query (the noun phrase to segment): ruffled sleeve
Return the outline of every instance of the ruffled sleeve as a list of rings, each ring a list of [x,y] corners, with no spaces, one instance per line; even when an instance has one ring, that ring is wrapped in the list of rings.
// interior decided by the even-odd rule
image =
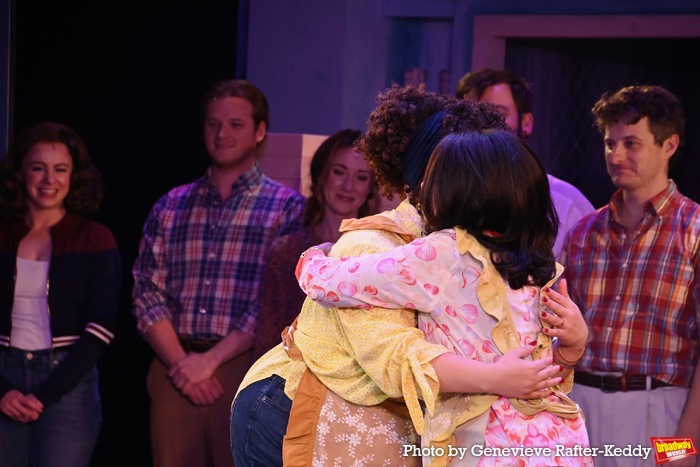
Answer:
[[[423,403],[429,414],[433,412],[439,389],[439,383],[435,371],[430,362],[437,357],[451,351],[444,346],[427,342],[424,334],[416,326],[416,312],[408,309],[395,309],[390,311],[385,308],[373,307],[366,309],[334,308],[331,313],[315,303],[307,300],[295,334],[295,343],[300,349],[308,366],[328,388],[348,401],[368,405],[378,404],[389,398],[404,399],[417,432],[422,433],[424,428]],[[397,244],[391,235],[377,231],[358,231],[346,233],[334,248],[332,256],[357,256],[385,250]],[[332,336],[332,329],[338,327],[343,336],[337,340]],[[327,320],[334,316],[338,320],[336,325],[330,325]],[[319,329],[319,323],[327,323],[324,329]],[[350,348],[346,349],[342,343],[349,343]]]
[[[368,309],[372,306],[388,308],[409,308],[428,313],[436,311],[441,290],[448,283],[441,283],[440,279],[446,277],[456,277],[455,268],[460,266],[460,256],[455,247],[454,231],[449,229],[415,240],[409,244],[385,252],[357,257],[342,256],[338,258],[330,258],[323,256],[315,256],[305,262],[298,281],[302,289],[312,299],[327,308],[338,307],[351,307]]]

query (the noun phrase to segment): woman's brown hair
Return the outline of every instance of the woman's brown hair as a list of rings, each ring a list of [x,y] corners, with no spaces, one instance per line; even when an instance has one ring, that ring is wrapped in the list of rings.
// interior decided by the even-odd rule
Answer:
[[[0,209],[6,216],[15,218],[23,216],[27,208],[27,195],[24,183],[16,175],[21,171],[26,156],[32,147],[38,143],[46,143],[63,144],[70,154],[72,161],[72,168],[69,191],[64,201],[65,210],[78,214],[90,214],[98,209],[103,195],[103,187],[99,172],[93,164],[83,142],[76,132],[67,126],[59,123],[45,121],[25,128],[19,131],[11,143],[7,153],[0,163]]]

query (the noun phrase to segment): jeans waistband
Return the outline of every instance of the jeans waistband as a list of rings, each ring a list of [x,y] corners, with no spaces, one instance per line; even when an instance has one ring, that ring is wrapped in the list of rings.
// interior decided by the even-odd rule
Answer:
[[[26,350],[13,347],[0,347],[0,348],[4,355],[3,357],[11,360],[24,361],[31,364],[37,364],[37,365],[52,361],[65,355],[69,350],[69,348],[44,349],[38,350]]]

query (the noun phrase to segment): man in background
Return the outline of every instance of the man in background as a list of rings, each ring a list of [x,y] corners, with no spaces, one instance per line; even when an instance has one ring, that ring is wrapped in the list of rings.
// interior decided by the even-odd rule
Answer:
[[[492,104],[504,115],[507,124],[519,136],[526,141],[532,132],[534,124],[534,117],[532,111],[532,89],[530,84],[523,78],[511,72],[500,69],[483,68],[479,70],[468,73],[459,80],[456,95],[460,98]],[[548,174],[551,195],[560,223],[553,250],[559,260],[566,234],[574,224],[586,215],[594,211],[594,208],[588,199],[573,185]]]
[[[700,346],[700,206],[680,193],[675,183],[668,178],[669,164],[683,141],[685,120],[683,108],[676,96],[660,86],[630,86],[602,96],[592,109],[598,128],[604,137],[606,167],[613,183],[618,188],[609,203],[574,226],[564,247],[563,260],[570,295],[580,308],[589,329],[589,341],[583,355],[569,357],[576,366],[575,383],[571,396],[584,410],[592,448],[607,445],[653,447],[650,437],[670,437],[693,438],[696,448],[700,439],[700,374],[698,370]],[[655,465],[653,449],[646,461],[639,457],[597,457],[597,466],[626,466]],[[673,466],[693,466],[700,463],[700,456],[674,460]]]
[[[148,390],[151,401],[151,441],[154,467],[233,467],[229,431],[230,404],[249,366],[259,307],[258,293],[267,252],[274,239],[300,229],[305,199],[301,194],[265,176],[258,166],[256,155],[269,127],[269,109],[265,95],[252,83],[242,80],[226,80],[214,84],[204,96],[204,141],[211,163],[206,173],[192,183],[175,188],[162,197],[154,206],[145,224],[138,257],[134,266],[133,310],[139,331],[156,353],[148,374]]]

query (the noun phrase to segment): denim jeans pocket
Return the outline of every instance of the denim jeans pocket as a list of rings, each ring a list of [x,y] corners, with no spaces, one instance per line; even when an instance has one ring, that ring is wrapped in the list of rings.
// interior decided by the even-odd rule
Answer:
[[[287,428],[292,402],[284,393],[285,380],[275,375],[252,384],[239,393],[234,405],[231,417],[231,445],[236,465],[250,466],[261,465],[281,465],[282,442]]]
[[[288,417],[291,409],[291,401],[284,392],[284,380],[282,380],[282,385],[275,384],[271,384],[264,389],[260,402],[268,405],[275,410]]]

